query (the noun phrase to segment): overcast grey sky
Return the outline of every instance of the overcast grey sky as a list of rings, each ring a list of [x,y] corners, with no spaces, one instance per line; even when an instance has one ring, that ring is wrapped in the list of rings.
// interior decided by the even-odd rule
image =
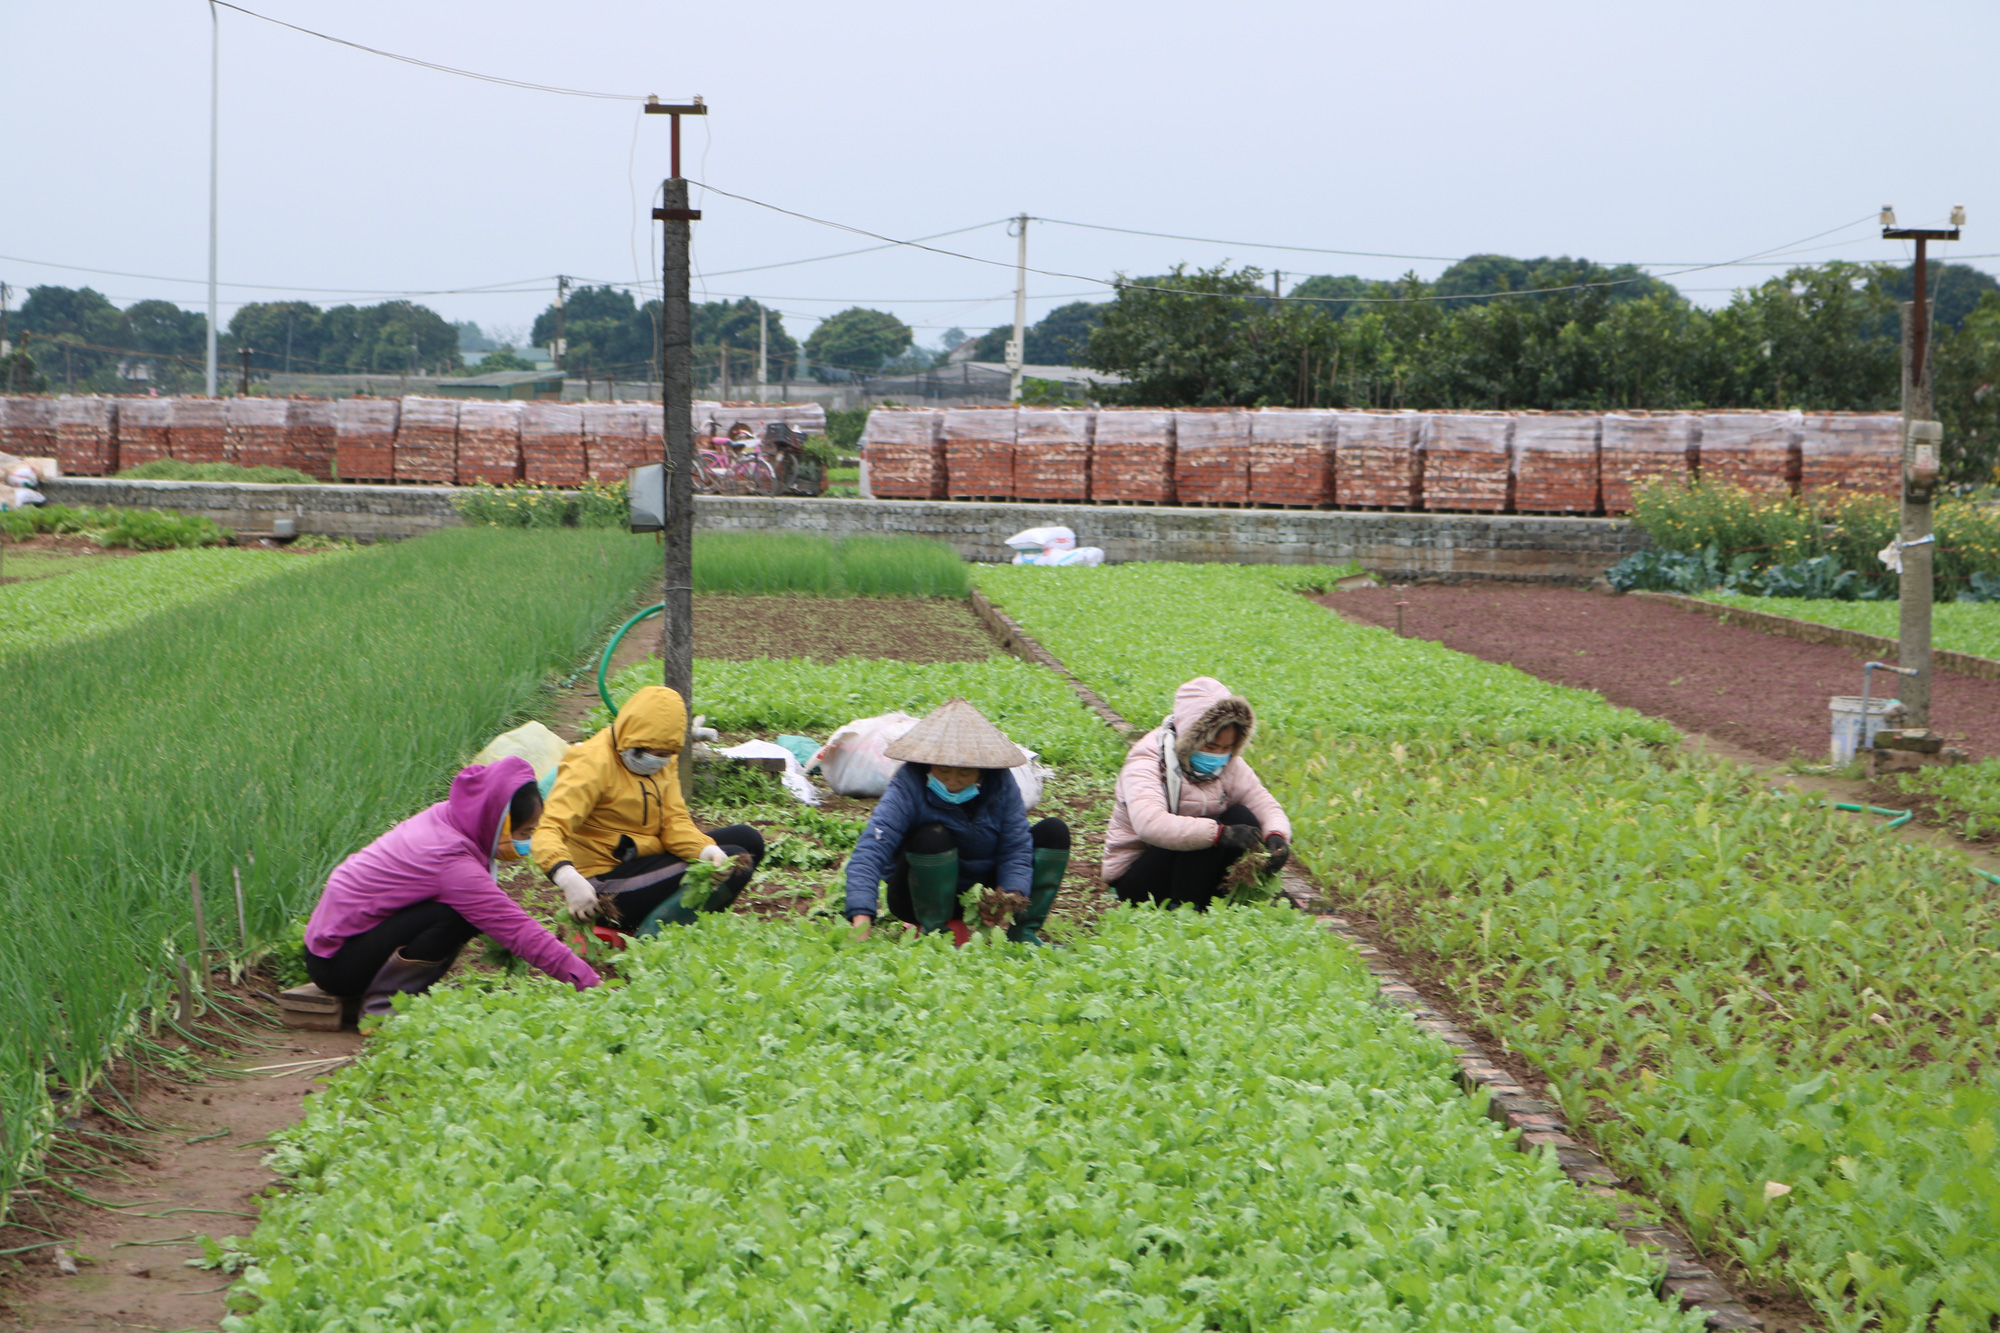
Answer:
[[[800,4],[351,0],[248,0],[249,9],[375,47],[515,79],[673,100],[703,94],[713,114],[689,125],[686,174],[741,195],[903,239],[991,222],[1015,214],[1228,240],[1220,246],[1034,223],[1030,265],[1099,278],[1226,259],[1295,273],[1432,274],[1466,253],[1564,254],[1683,267],[1764,252],[1851,223],[1795,257],[1903,260],[1903,247],[1869,238],[1885,201],[1911,226],[1968,206],[1965,254],[2000,272],[2000,194],[1994,175],[1994,0],[1942,0],[1916,11],[1859,3],[1233,3]],[[623,103],[511,90],[396,63],[222,11],[221,273],[225,286],[223,321],[240,301],[298,296],[324,303],[575,275],[628,283],[653,271],[648,199],[667,169],[667,122]],[[199,308],[205,271],[210,12],[203,0],[0,0],[0,281],[94,286],[121,304],[155,296]],[[850,303],[893,309],[928,343],[951,324],[977,331],[1011,319],[1011,269],[901,249],[734,275],[726,271],[855,249],[867,240],[697,190],[697,296],[753,295],[784,312],[794,334]],[[523,330],[551,296],[543,281],[529,292],[419,296],[448,317]],[[1669,278],[1704,304],[1779,270],[1736,266]],[[1071,278],[1030,276],[1030,316],[1103,288]],[[936,244],[1012,265],[1014,241],[990,224]],[[1253,248],[1247,241],[1440,258],[1345,257]],[[104,276],[23,261],[156,276]]]

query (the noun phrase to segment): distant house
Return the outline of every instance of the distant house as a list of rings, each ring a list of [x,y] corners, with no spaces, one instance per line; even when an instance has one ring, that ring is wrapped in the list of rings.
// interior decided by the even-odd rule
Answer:
[[[526,400],[561,400],[566,375],[560,371],[529,370],[501,372],[480,376],[437,379],[431,385],[442,396],[472,398]]]
[[[981,340],[977,337],[969,337],[960,343],[948,350],[943,361],[943,365],[957,365],[972,360],[977,344]]]

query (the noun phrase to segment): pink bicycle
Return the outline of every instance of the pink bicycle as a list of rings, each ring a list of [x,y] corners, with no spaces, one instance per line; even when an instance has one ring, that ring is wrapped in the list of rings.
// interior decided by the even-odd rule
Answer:
[[[693,480],[697,491],[714,494],[741,494],[776,495],[779,488],[778,471],[754,437],[731,439],[710,434],[705,432],[696,449]]]

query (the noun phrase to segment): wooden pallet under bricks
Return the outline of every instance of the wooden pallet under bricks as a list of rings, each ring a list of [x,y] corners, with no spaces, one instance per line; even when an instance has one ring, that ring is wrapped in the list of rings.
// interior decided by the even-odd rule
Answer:
[[[1799,430],[1799,487],[1801,492],[1828,491],[1895,496],[1901,493],[1902,420],[1899,414],[1873,413],[1808,412],[1802,415]]]
[[[1014,493],[1015,471],[1016,408],[953,408],[944,412],[940,430],[946,464],[948,497],[959,499],[988,498],[1011,499]]]
[[[1096,503],[1171,504],[1175,502],[1175,413],[1162,409],[1099,409],[1095,417],[1091,456],[1091,500]]]
[[[1338,413],[1330,409],[1264,409],[1251,413],[1247,458],[1249,475],[1248,498],[1253,505],[1295,508],[1313,508],[1332,505],[1335,499],[1336,453]]]
[[[1279,876],[1280,893],[1289,905],[1312,916],[1327,933],[1351,947],[1374,979],[1379,1002],[1407,1012],[1415,1024],[1450,1049],[1458,1067],[1458,1081],[1468,1094],[1486,1092],[1488,1115],[1515,1132],[1514,1145],[1519,1151],[1550,1153],[1573,1186],[1613,1205],[1623,1239],[1663,1265],[1662,1297],[1699,1312],[1707,1328],[1717,1330],[1760,1330],[1764,1324],[1674,1230],[1654,1225],[1651,1212],[1617,1188],[1620,1177],[1599,1155],[1574,1139],[1558,1107],[1532,1095],[1495,1062],[1477,1041],[1440,1012],[1338,913],[1333,912],[1296,854]],[[1058,673],[1082,702],[1123,738],[1139,731],[1078,679],[1059,660],[998,607],[975,590],[972,608],[1005,651]]]
[[[1525,412],[1518,415],[1514,429],[1514,508],[1516,512],[1562,515],[1589,515],[1600,510],[1600,443],[1602,418],[1598,414],[1569,412]]]
[[[877,409],[868,413],[861,442],[861,456],[868,467],[869,491],[878,498],[923,499],[945,499],[947,480],[944,447],[940,437],[943,409]]]
[[[1602,418],[1599,458],[1602,505],[1606,514],[1621,515],[1633,512],[1636,487],[1653,480],[1685,484],[1693,479],[1698,433],[1696,418],[1687,413],[1632,411],[1606,413]]]
[[[1094,413],[1087,410],[1044,408],[1021,408],[1017,418],[1014,457],[1014,497],[1025,502],[1086,503],[1090,495],[1090,469]]]
[[[1413,412],[1385,411],[1340,411],[1336,417],[1335,504],[1342,508],[1413,510],[1422,507],[1423,460],[1419,448],[1422,416]]]
[[[1422,434],[1422,496],[1425,509],[1466,512],[1505,512],[1513,506],[1513,417],[1504,413],[1441,412],[1424,414]]]
[[[116,406],[112,398],[91,397],[67,397],[56,400],[54,413],[55,441],[54,458],[64,474],[101,476],[119,470],[115,431]]]
[[[1174,486],[1177,502],[1184,505],[1246,505],[1249,498],[1250,411],[1230,408],[1178,409],[1174,414],[1175,445]]]
[[[339,478],[344,482],[391,481],[394,475],[394,445],[400,405],[395,399],[355,397],[334,402],[335,464]]]
[[[1733,485],[1764,496],[1787,496],[1795,490],[1800,476],[1798,434],[1803,423],[1800,411],[1730,411],[1703,413],[1698,416],[1697,467],[1703,483]]]

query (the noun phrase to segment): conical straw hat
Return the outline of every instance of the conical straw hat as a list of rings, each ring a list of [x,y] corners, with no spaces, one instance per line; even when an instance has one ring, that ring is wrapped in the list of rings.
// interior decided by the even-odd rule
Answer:
[[[952,699],[931,712],[911,730],[885,747],[884,754],[889,758],[903,761],[979,769],[1011,768],[1026,763],[1025,754],[963,697]]]

